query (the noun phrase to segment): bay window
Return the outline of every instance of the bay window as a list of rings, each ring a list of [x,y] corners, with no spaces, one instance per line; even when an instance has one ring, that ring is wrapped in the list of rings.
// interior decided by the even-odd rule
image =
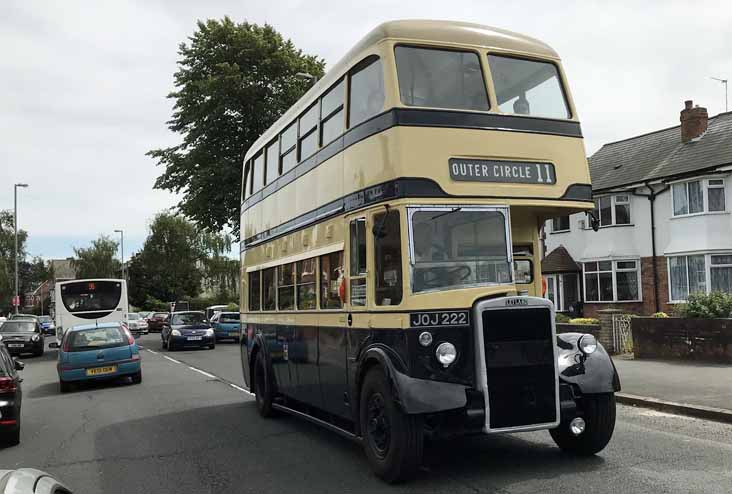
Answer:
[[[676,183],[672,185],[673,205],[673,216],[679,216],[709,212],[722,212],[726,210],[725,191],[725,186],[724,179],[701,179],[684,182]]]
[[[636,260],[626,260],[612,261],[601,261],[585,262],[583,266],[584,270],[585,300],[589,302],[611,302],[640,301],[640,262]]]
[[[732,255],[710,255],[710,277],[711,291],[716,291],[721,292],[732,293]]]

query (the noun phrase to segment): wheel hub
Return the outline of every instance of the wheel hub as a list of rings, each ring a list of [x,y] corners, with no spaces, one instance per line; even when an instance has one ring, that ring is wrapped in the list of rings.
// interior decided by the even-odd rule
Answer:
[[[368,404],[368,414],[367,427],[368,439],[376,453],[383,458],[388,452],[391,436],[391,427],[383,396],[379,393],[374,393],[369,397]]]

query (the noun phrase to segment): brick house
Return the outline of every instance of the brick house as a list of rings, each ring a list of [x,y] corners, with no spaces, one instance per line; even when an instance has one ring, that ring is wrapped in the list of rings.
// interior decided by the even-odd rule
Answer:
[[[732,187],[732,111],[709,118],[705,109],[686,101],[680,116],[681,125],[606,144],[589,159],[596,209],[591,215],[581,213],[548,220],[544,227],[546,260],[551,261],[541,268],[553,293],[556,305],[566,310],[573,296],[584,301],[584,316],[594,317],[599,309],[616,308],[643,315],[659,311],[672,311],[675,303],[686,301],[689,293],[717,291],[732,292],[732,217],[730,213],[730,194]],[[564,293],[566,271],[556,271],[554,257],[567,256],[576,263],[580,287],[577,295],[571,285],[568,293]],[[599,231],[591,229],[592,216],[599,222]],[[565,258],[561,265],[572,266]]]

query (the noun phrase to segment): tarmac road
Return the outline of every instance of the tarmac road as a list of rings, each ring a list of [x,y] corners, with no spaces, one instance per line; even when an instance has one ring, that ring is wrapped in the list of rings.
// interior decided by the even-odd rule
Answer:
[[[251,396],[240,389],[242,381],[237,344],[219,343],[215,350],[162,352],[158,333],[139,339],[143,347],[143,382],[139,385],[121,383],[87,386],[65,395],[59,392],[55,368],[55,350],[40,358],[26,358],[21,445],[0,451],[0,468],[35,467],[51,472],[80,493],[319,493],[376,493],[387,492],[452,493],[658,493],[732,493],[732,425],[672,415],[619,405],[615,436],[607,449],[594,458],[580,459],[564,456],[554,445],[547,432],[468,438],[429,444],[421,473],[413,482],[393,487],[382,483],[372,475],[359,446],[307,422],[287,416],[272,420],[259,419]]]

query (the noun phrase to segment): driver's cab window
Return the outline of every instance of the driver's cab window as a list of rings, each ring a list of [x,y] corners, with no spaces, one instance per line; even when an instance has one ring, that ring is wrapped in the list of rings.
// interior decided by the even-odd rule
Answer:
[[[400,305],[402,298],[402,264],[401,241],[400,212],[393,210],[374,215],[373,220],[374,230],[373,234],[374,244],[375,274],[375,303],[379,306]]]
[[[349,272],[350,276],[349,285],[349,299],[351,307],[366,307],[367,283],[366,279],[367,271],[367,262],[366,257],[367,253],[366,242],[366,223],[365,218],[358,218],[350,222],[349,233],[349,241],[350,245],[349,254]]]

